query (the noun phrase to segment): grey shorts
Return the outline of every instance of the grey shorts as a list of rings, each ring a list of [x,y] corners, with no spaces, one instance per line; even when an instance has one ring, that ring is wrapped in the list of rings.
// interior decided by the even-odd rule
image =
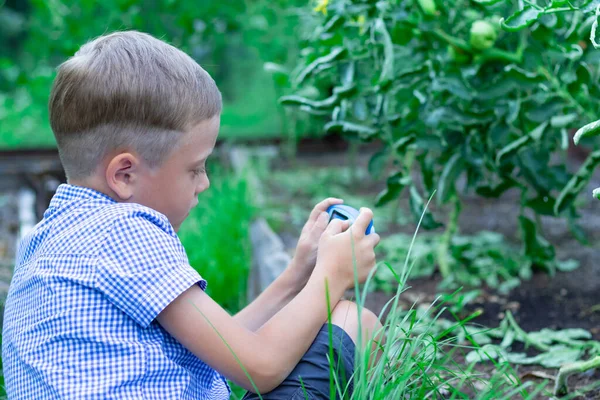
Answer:
[[[260,394],[264,400],[305,400],[330,399],[330,372],[328,355],[329,351],[329,344],[328,325],[324,325],[308,350],[287,378],[276,388],[268,393]],[[354,360],[355,346],[349,335],[340,327],[332,324],[332,341],[334,357],[334,369],[340,386],[345,393],[344,398],[350,398],[353,387],[351,378],[354,368]],[[256,394],[249,392],[243,398],[243,400],[253,400],[261,398]],[[336,399],[342,398],[336,389]]]

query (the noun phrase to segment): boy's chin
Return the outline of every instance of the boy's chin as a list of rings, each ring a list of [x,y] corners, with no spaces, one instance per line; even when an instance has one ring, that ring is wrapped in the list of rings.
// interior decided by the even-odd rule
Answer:
[[[175,223],[177,224],[172,224],[173,230],[174,228],[175,233],[178,233],[179,229],[180,229],[181,223]]]
[[[176,233],[180,230],[180,228],[183,223],[187,218],[189,216],[189,212],[183,219],[183,220],[177,223],[172,224],[173,228]]]

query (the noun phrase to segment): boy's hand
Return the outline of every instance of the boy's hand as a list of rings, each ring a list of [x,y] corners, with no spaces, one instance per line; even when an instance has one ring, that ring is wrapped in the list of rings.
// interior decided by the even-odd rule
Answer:
[[[366,230],[373,217],[372,211],[367,208],[361,208],[359,214],[351,228],[348,220],[344,221],[337,219],[331,221],[319,241],[317,264],[315,271],[318,277],[324,277],[337,284],[341,284],[346,289],[352,288],[356,281],[363,284],[371,271],[375,266],[376,260],[374,249],[381,239],[377,233],[365,234]]]
[[[298,278],[299,284],[303,287],[308,280],[315,266],[316,262],[319,241],[321,236],[327,227],[329,220],[329,215],[325,212],[331,205],[342,204],[344,200],[335,198],[327,198],[316,205],[313,209],[309,217],[302,230],[296,249],[293,265],[295,269],[295,273]]]

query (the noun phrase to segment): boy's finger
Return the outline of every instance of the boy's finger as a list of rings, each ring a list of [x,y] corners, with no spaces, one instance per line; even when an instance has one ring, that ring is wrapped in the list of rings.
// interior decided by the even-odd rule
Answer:
[[[353,230],[356,230],[359,235],[365,235],[366,230],[370,223],[373,218],[373,212],[368,208],[363,207],[359,211],[359,215],[354,222],[354,226]]]
[[[313,229],[317,229],[318,230],[322,233],[327,227],[329,219],[329,214],[325,212],[321,212],[318,217],[314,225],[313,224]]]
[[[367,236],[368,237],[370,241],[371,240],[373,244],[373,248],[377,247],[380,241],[380,236],[376,233],[372,233]]]
[[[334,236],[335,235],[343,232],[348,229],[349,223],[348,221],[343,221],[339,219],[333,219],[329,224],[326,229],[324,233],[330,236]]]
[[[328,198],[318,203],[313,209],[309,217],[309,221],[316,221],[322,212],[326,212],[328,208],[332,205],[337,204],[342,204],[343,200],[342,199],[334,198]]]

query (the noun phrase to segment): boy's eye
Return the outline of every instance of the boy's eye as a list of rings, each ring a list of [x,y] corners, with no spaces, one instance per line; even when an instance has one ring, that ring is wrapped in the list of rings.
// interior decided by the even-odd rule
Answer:
[[[200,168],[193,170],[194,175],[197,176],[201,175],[202,173],[206,172],[205,168],[203,167],[204,168]]]

